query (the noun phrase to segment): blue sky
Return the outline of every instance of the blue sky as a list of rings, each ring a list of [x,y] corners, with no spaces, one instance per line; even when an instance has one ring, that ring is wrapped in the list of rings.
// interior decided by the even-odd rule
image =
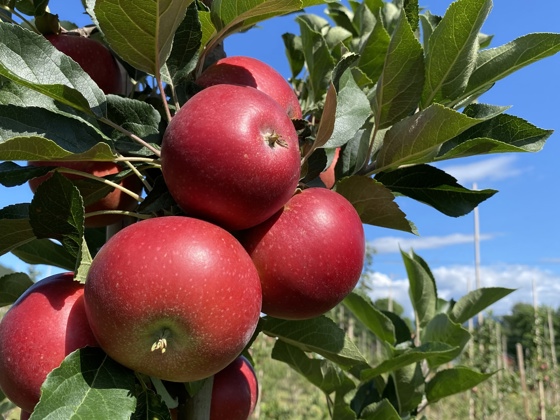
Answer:
[[[560,300],[560,229],[556,223],[559,211],[558,184],[560,177],[560,122],[557,99],[560,94],[560,54],[524,68],[496,84],[480,101],[496,105],[512,105],[509,113],[525,119],[542,128],[556,130],[542,151],[535,154],[507,154],[448,161],[437,165],[456,177],[463,186],[496,189],[500,192],[479,207],[480,218],[481,280],[483,286],[497,286],[518,288],[510,297],[492,307],[496,314],[506,313],[514,302],[532,302],[531,283],[536,281],[538,302],[557,308]],[[467,291],[467,281],[474,285],[474,269],[473,214],[455,219],[439,213],[431,208],[408,199],[398,199],[399,206],[418,227],[419,236],[366,225],[366,237],[378,252],[374,257],[373,298],[392,296],[409,310],[406,276],[398,248],[408,251],[412,248],[431,265],[441,297],[457,299]],[[495,34],[491,46],[498,46],[531,32],[560,32],[560,3],[556,0],[543,0],[530,6],[526,0],[495,0],[493,9],[483,29],[484,33]],[[268,21],[246,33],[232,36],[226,40],[225,47],[228,55],[246,55],[258,58],[272,65],[287,77],[289,70],[281,37],[284,32],[299,32],[293,15]],[[51,9],[62,18],[81,24],[88,23],[87,17],[80,14],[81,6],[79,1],[50,0]],[[31,198],[29,187],[25,186],[8,189],[0,186],[0,207],[18,202],[29,202]],[[451,2],[428,0],[419,3],[435,14],[443,14]],[[25,272],[26,265],[10,255],[0,256],[0,264]],[[315,7],[307,12],[321,14],[324,7]],[[43,272],[46,276],[50,272],[45,268]]]

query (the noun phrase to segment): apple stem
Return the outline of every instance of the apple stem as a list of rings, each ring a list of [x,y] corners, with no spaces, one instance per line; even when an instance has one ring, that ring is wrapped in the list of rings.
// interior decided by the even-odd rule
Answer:
[[[274,130],[272,132],[265,135],[265,138],[267,142],[268,142],[270,147],[274,147],[276,145],[286,148],[288,147],[288,143]]]
[[[147,192],[151,192],[152,191],[152,187],[149,183],[145,178],[132,163],[126,160],[122,161],[127,165],[136,176],[140,179],[147,191]]]
[[[118,184],[104,178],[93,175],[92,174],[63,167],[59,167],[55,170],[61,173],[65,173],[77,175],[81,177],[92,179],[103,183],[119,190],[135,199],[135,200],[140,202],[144,199],[139,195],[124,187]]]
[[[161,155],[160,150],[159,150],[136,135],[119,125],[104,117],[97,118],[102,122],[120,132],[124,134],[136,142],[150,150],[153,153],[159,158]]]
[[[152,344],[151,350],[152,352],[160,349],[162,354],[166,352],[167,346],[167,338],[169,335],[169,331],[168,329],[164,329],[159,339]]]

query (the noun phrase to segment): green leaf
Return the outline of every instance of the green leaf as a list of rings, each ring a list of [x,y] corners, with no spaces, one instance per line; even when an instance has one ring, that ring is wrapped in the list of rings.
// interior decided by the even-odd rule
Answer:
[[[44,419],[48,420],[77,418],[126,420],[130,418],[136,407],[135,388],[135,376],[133,372],[112,360],[99,348],[87,347],[73,352],[66,357],[59,367],[52,371],[47,377],[41,388],[41,398],[34,410],[31,419]]]
[[[302,40],[300,36],[290,33],[283,33],[282,38],[284,43],[286,55],[289,63],[292,77],[294,79],[300,74],[305,64],[305,60],[303,50]]]
[[[498,115],[467,130],[456,137],[443,144],[438,153],[436,160],[464,157],[484,154],[514,152],[536,152],[542,149],[546,141],[552,134],[554,130],[546,130],[539,128],[520,118],[506,114]],[[465,112],[471,111],[479,104],[473,104],[466,108]]]
[[[464,114],[438,104],[434,104],[412,116],[400,121],[387,131],[382,145],[377,156],[377,172],[395,169],[403,165],[426,163],[433,161],[437,155],[442,144],[458,136],[467,129],[493,117],[507,109],[502,107],[493,107],[494,113],[480,118],[472,118]]]
[[[361,373],[361,380],[366,381],[372,379],[381,374],[388,373],[420,361],[434,357],[440,357],[446,354],[450,354],[456,351],[456,349],[445,343],[430,342],[422,344],[421,346],[406,350],[398,355],[382,362],[374,368],[368,369],[363,369]]]
[[[355,388],[355,383],[341,370],[335,365],[327,360],[320,358],[309,357],[304,351],[297,347],[289,344],[279,339],[275,344],[271,354],[272,358],[287,364],[326,394],[329,394],[336,391],[346,393]]]
[[[87,244],[85,236],[82,236],[82,242],[80,247],[79,247],[77,259],[76,266],[74,270],[75,274],[74,276],[74,280],[79,282],[85,284],[88,272],[90,268],[92,262],[92,258]]]
[[[50,238],[60,241],[66,250],[73,256],[79,257],[84,229],[84,210],[82,198],[77,188],[65,177],[56,172],[51,177],[40,184],[29,207],[30,224],[37,239]]]
[[[105,96],[101,90],[76,62],[58,50],[43,37],[18,25],[9,24],[0,22],[0,58],[0,74],[6,78],[85,113],[100,117],[105,114]]]
[[[0,184],[6,187],[12,187],[24,184],[31,178],[42,176],[49,172],[51,169],[50,167],[28,166],[22,166],[10,161],[0,162]]]
[[[74,271],[76,262],[74,257],[60,245],[48,239],[35,239],[16,248],[11,251],[16,256],[23,261],[29,264],[39,264],[55,266],[70,271]]]
[[[357,85],[352,75],[351,69],[347,69],[343,73],[335,85],[337,91],[336,108],[333,131],[329,139],[324,145],[324,147],[331,148],[339,147],[345,144],[354,137],[371,113],[370,104],[365,94]]]
[[[391,345],[395,345],[395,329],[390,319],[384,315],[381,311],[377,309],[367,297],[352,292],[343,300],[343,304],[353,313],[355,317],[359,320],[374,334],[381,340],[390,344]]]
[[[160,71],[170,54],[175,32],[185,17],[186,9],[193,0],[184,0],[176,1],[168,0],[158,1],[140,0],[135,2],[133,7],[126,7],[118,0],[96,0],[94,10],[98,24],[111,48],[125,61],[140,70],[159,77]]]
[[[437,291],[435,279],[425,261],[412,250],[409,255],[401,250],[401,254],[407,272],[409,283],[409,294],[416,316],[421,327],[426,326],[436,313]]]
[[[0,277],[0,307],[7,306],[13,304],[27,289],[33,285],[33,282],[26,273],[11,273]]]
[[[459,324],[451,321],[448,315],[444,313],[440,313],[433,317],[422,332],[422,342],[442,342],[454,347],[456,347],[456,353],[452,352],[438,357],[431,358],[428,362],[429,366],[433,369],[443,364],[450,362],[460,354],[471,338],[471,334]]]
[[[299,15],[296,20],[300,27],[303,51],[308,74],[309,92],[309,96],[311,103],[319,102],[329,86],[329,78],[335,64],[334,58],[332,56],[325,40],[322,34],[314,28],[314,23],[312,15]]]
[[[468,367],[459,366],[452,368],[439,371],[426,385],[426,397],[430,403],[434,403],[439,400],[448,396],[466,391],[476,386],[493,376],[495,372],[491,373],[484,373],[478,372]]]
[[[376,380],[368,380],[370,381],[363,382],[358,388],[351,401],[350,405],[352,409],[358,416],[358,418],[362,418],[361,414],[366,407],[373,403],[381,401],[381,396],[376,386]]]
[[[386,56],[391,42],[391,38],[380,19],[377,19],[375,25],[360,50],[360,59],[358,65],[359,69],[373,82],[377,81],[382,74]]]
[[[424,57],[422,48],[403,13],[394,31],[386,54],[382,72],[378,81],[373,105],[376,124],[381,129],[389,127],[405,117],[414,113],[420,100],[424,84]]]
[[[392,373],[393,382],[399,406],[398,407],[400,413],[404,413],[411,412],[417,408],[423,400],[425,380],[422,370],[422,367],[420,363],[416,363],[397,370]]]
[[[324,316],[317,317],[312,319],[299,321],[291,321],[272,318],[267,316],[261,319],[262,331],[267,335],[275,337],[304,351],[317,353],[329,360],[333,361],[339,365],[344,369],[349,369],[355,366],[367,366],[365,359],[354,344],[348,339],[343,330],[338,327],[332,320]]]
[[[458,300],[453,307],[449,315],[452,320],[461,324],[465,322],[499,300],[512,293],[515,289],[502,288],[498,287],[493,287],[489,288],[480,288],[472,291]]]
[[[401,416],[399,415],[397,411],[391,403],[386,399],[384,399],[378,403],[375,403],[367,407],[362,413],[362,419],[369,420],[401,420]]]
[[[478,34],[492,7],[492,0],[458,0],[452,3],[430,37],[426,57],[426,83],[422,97],[422,107],[425,108],[433,102],[447,103],[458,98],[463,94],[476,63],[476,55],[478,51]]]
[[[0,256],[18,247],[35,239],[35,235],[29,221],[28,204],[16,204],[0,209]]]
[[[485,86],[488,86],[516,71],[530,64],[560,52],[560,34],[554,33],[534,33],[520,37],[509,43],[495,48],[480,51],[476,60],[476,67],[470,77],[465,91],[461,97],[465,98],[475,93]]]
[[[72,156],[72,160],[88,159],[113,160],[114,156],[110,146],[100,132],[85,122],[56,113],[43,108],[29,107],[22,107],[10,105],[0,105],[0,160],[44,160],[63,159]]]
[[[195,69],[198,57],[198,53],[202,44],[202,31],[201,24],[198,18],[198,13],[195,1],[187,8],[185,17],[175,32],[172,49],[169,57],[166,62],[168,70],[175,84]]]
[[[412,334],[408,325],[401,317],[397,315],[393,312],[387,311],[381,311],[385,316],[390,319],[394,327],[396,341],[395,345],[400,345],[398,344],[406,343],[411,341]]]
[[[109,119],[114,123],[152,144],[160,142],[159,126],[161,119],[160,113],[149,103],[138,100],[112,95],[108,95],[107,110]],[[152,155],[153,153],[129,138],[117,129],[107,134],[115,141],[115,147],[124,154],[131,154]]]
[[[498,191],[489,189],[483,190],[470,190],[458,184],[455,178],[440,169],[427,165],[416,165],[378,174],[374,178],[392,191],[406,196],[431,206],[444,214],[453,217],[458,217],[469,213],[482,202],[494,195]]]
[[[357,211],[363,223],[405,231],[405,232],[416,233],[416,229],[412,223],[406,219],[405,215],[394,201],[394,194],[380,183],[368,177],[358,175],[345,178],[336,184],[336,191],[342,195],[351,202]]]
[[[169,409],[162,399],[160,395],[149,389],[144,389],[137,397],[137,406],[135,411],[130,418],[132,420],[171,420],[171,417]]]

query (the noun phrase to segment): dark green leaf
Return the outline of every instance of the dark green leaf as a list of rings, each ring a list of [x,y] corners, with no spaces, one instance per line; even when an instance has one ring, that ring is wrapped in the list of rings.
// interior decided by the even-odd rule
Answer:
[[[77,188],[65,177],[56,172],[51,177],[40,184],[29,207],[30,224],[33,228],[33,232],[38,239],[49,238],[58,240],[71,255],[78,257],[82,243],[84,220],[84,210],[82,198]]]
[[[456,137],[443,144],[436,159],[438,160],[494,153],[517,152],[536,152],[541,150],[548,138],[552,135],[553,131],[539,128],[520,118],[506,114],[500,114],[467,130]],[[473,104],[466,108],[464,112],[468,112],[481,105]]]
[[[396,410],[392,404],[386,399],[385,399],[378,403],[375,403],[365,409],[362,414],[364,415],[360,418],[367,420],[401,420],[401,417]]]
[[[135,377],[134,373],[111,359],[100,348],[86,348],[75,351],[67,356],[60,366],[50,373],[41,388],[42,396],[34,410],[31,419],[43,419],[52,420],[76,418],[89,419],[96,419],[129,420],[136,407],[135,388]]]
[[[409,283],[409,293],[412,305],[415,311],[415,314],[421,327],[426,326],[436,313],[437,291],[435,280],[429,268],[423,259],[412,251],[408,254],[402,251],[401,254],[407,272]]]
[[[447,103],[458,98],[463,94],[476,63],[476,55],[478,51],[478,34],[492,7],[492,0],[458,0],[452,3],[439,23],[430,36],[426,58],[426,83],[422,97],[422,104],[425,109],[433,102]]]
[[[429,402],[433,403],[448,396],[466,391],[472,388],[490,378],[495,372],[486,374],[476,371],[471,368],[462,366],[439,371],[426,385],[426,395]]]
[[[375,367],[370,369],[363,369],[361,373],[361,380],[366,381],[372,379],[376,376],[396,370],[420,361],[434,357],[439,357],[456,351],[456,349],[444,343],[431,342],[423,344],[421,346],[406,350],[398,355],[382,362]]]
[[[398,345],[402,343],[408,342],[412,339],[412,334],[409,327],[405,321],[401,317],[396,314],[392,312],[386,311],[381,311],[385,316],[390,319],[393,324],[395,332],[396,341],[395,345]]]
[[[33,283],[27,274],[23,273],[11,273],[0,277],[0,307],[7,306],[13,304]]]
[[[0,58],[0,75],[87,114],[93,114],[101,118],[105,113],[105,96],[101,90],[77,63],[51,45],[45,38],[18,25],[9,24],[0,22]]]
[[[482,87],[491,85],[497,81],[522,68],[541,59],[554,55],[560,51],[560,34],[554,33],[534,33],[520,37],[509,43],[496,48],[481,50],[477,56],[476,67],[469,79],[467,87],[462,97],[466,97],[480,90]]]
[[[27,166],[22,166],[10,161],[0,162],[0,184],[6,187],[12,187],[24,184],[30,179],[44,175],[52,169],[51,167]]]
[[[498,191],[492,190],[469,190],[458,184],[455,178],[439,169],[428,165],[416,165],[389,172],[378,173],[374,178],[392,191],[409,197],[429,205],[449,216],[458,217],[469,213],[482,202],[494,195]]]
[[[363,383],[359,386],[350,404],[353,411],[357,414],[359,418],[363,418],[361,416],[363,409],[372,403],[381,401],[381,396],[377,390],[375,380],[371,380]]]
[[[468,331],[459,324],[450,320],[447,314],[441,313],[434,316],[426,326],[422,333],[422,342],[442,342],[454,347],[456,347],[456,354],[451,353],[430,359],[428,362],[430,367],[433,369],[456,358],[462,351],[472,336]]]
[[[416,38],[412,29],[403,13],[394,31],[384,61],[383,70],[378,81],[373,105],[375,118],[378,128],[387,128],[407,116],[412,114],[417,108],[421,97],[424,84],[424,57],[422,48]]]
[[[177,29],[174,36],[173,45],[170,55],[166,62],[168,69],[173,81],[176,83],[182,78],[186,76],[195,69],[199,51],[201,46],[202,34],[201,24],[198,18],[198,13],[195,1],[187,8],[185,17]]]
[[[56,113],[43,108],[29,107],[22,107],[10,105],[0,105],[0,160],[54,160],[67,158],[72,155],[73,160],[89,159],[106,160],[113,160],[114,156],[110,146],[100,132],[85,122]]]
[[[135,411],[130,418],[132,420],[171,420],[171,417],[169,409],[158,394],[149,389],[146,389],[137,396],[137,406]]]
[[[63,247],[48,239],[35,239],[12,250],[12,253],[25,262],[29,264],[39,264],[55,266],[61,268],[71,271],[75,270],[76,259],[67,251]]]
[[[406,14],[407,19],[410,24],[412,31],[417,31],[419,24],[419,7],[418,0],[404,0],[404,10]]]
[[[358,130],[352,139],[349,140],[341,151],[341,155],[335,168],[336,178],[338,179],[343,176],[354,175],[361,169],[362,169],[369,159],[369,147],[372,134],[373,126],[370,122],[366,122],[363,129]]]
[[[361,58],[358,64],[359,69],[374,83],[378,80],[383,71],[385,59],[390,43],[391,39],[383,24],[379,19],[373,28],[373,30],[365,42],[360,51]]]
[[[394,371],[391,376],[393,377],[395,391],[398,403],[399,413],[406,413],[414,411],[421,404],[424,393],[424,387],[425,381],[420,362]]]
[[[338,327],[332,320],[324,316],[320,316],[309,320],[295,321],[282,320],[269,317],[266,317],[261,320],[262,330],[266,335],[273,336],[306,352],[314,352],[336,363],[344,369],[348,369],[355,366],[367,366],[365,359],[354,344],[348,339],[343,330]]]
[[[490,288],[480,288],[470,292],[458,300],[453,307],[449,315],[452,320],[458,323],[462,324],[494,303],[516,290],[514,289],[503,288],[497,287]]]
[[[343,302],[346,307],[353,313],[355,317],[359,320],[374,334],[381,340],[386,342],[391,345],[395,345],[395,330],[391,320],[384,315],[381,311],[376,308],[368,298],[353,292],[346,297]]]
[[[309,93],[311,102],[319,102],[329,86],[329,78],[335,64],[335,62],[330,52],[323,35],[314,28],[314,22],[311,15],[299,15],[296,19],[300,27],[303,51],[308,72]]]
[[[314,385],[321,389],[324,393],[329,394],[336,391],[346,393],[355,388],[355,383],[341,370],[333,363],[321,358],[310,357],[298,347],[289,344],[279,339],[275,344],[271,356],[274,359],[286,363],[303,376]]]
[[[432,162],[436,157],[442,144],[456,137],[469,128],[489,119],[505,110],[501,107],[491,107],[495,114],[489,114],[479,118],[473,118],[438,104],[434,104],[429,107],[413,115],[398,122],[386,133],[383,144],[377,156],[377,171],[395,169],[403,165]]]
[[[380,183],[368,177],[362,176],[352,176],[339,181],[336,186],[336,191],[342,195],[352,203],[356,209],[363,223],[400,230],[412,233],[416,233],[416,229],[411,222],[406,219],[405,215],[394,201],[394,194]]]
[[[284,33],[282,37],[285,47],[286,54],[290,67],[292,78],[295,79],[300,73],[302,71],[305,64],[305,58],[303,52],[303,47],[301,37],[297,35],[290,33]]]
[[[134,7],[126,7],[118,0],[97,0],[94,7],[94,11],[97,22],[111,48],[122,58],[137,69],[159,77],[161,69],[170,54],[175,32],[185,17],[186,10],[192,0],[173,1],[169,0],[155,2],[146,0],[135,1]]]
[[[29,222],[29,204],[16,204],[0,209],[0,256],[18,247],[35,239],[35,236],[32,228]]]

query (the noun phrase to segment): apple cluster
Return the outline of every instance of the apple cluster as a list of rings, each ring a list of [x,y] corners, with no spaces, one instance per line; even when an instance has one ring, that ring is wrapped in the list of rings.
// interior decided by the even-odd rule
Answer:
[[[164,132],[161,148],[161,171],[168,190],[182,212],[178,214],[155,217],[128,225],[113,235],[95,255],[84,286],[74,281],[72,272],[37,281],[11,308],[0,325],[0,388],[23,410],[31,413],[40,396],[40,386],[47,376],[71,351],[86,346],[100,346],[112,359],[137,372],[169,382],[192,382],[215,375],[211,419],[218,419],[225,406],[226,397],[217,396],[226,385],[228,369],[243,370],[249,384],[246,398],[233,391],[235,403],[226,409],[228,419],[247,418],[256,405],[256,377],[245,359],[239,357],[252,339],[262,314],[288,320],[301,320],[321,316],[342,301],[355,286],[362,272],[366,241],[360,217],[350,202],[329,188],[307,188],[299,184],[301,160],[299,140],[293,120],[303,118],[298,99],[288,82],[272,67],[250,57],[231,57],[222,59],[206,69],[196,81],[200,88],[175,114]],[[136,206],[117,189],[99,201],[87,206],[85,211],[129,210]],[[122,169],[113,162],[62,162],[58,166],[104,176],[117,173]],[[104,226],[117,222],[118,215],[87,217],[86,227]],[[121,181],[127,189],[140,193],[142,185],[134,175]],[[249,402],[240,417],[231,417],[241,400]],[[50,175],[30,181],[33,192]],[[75,40],[50,40],[61,47]],[[29,162],[33,165],[54,165],[50,162]]]

